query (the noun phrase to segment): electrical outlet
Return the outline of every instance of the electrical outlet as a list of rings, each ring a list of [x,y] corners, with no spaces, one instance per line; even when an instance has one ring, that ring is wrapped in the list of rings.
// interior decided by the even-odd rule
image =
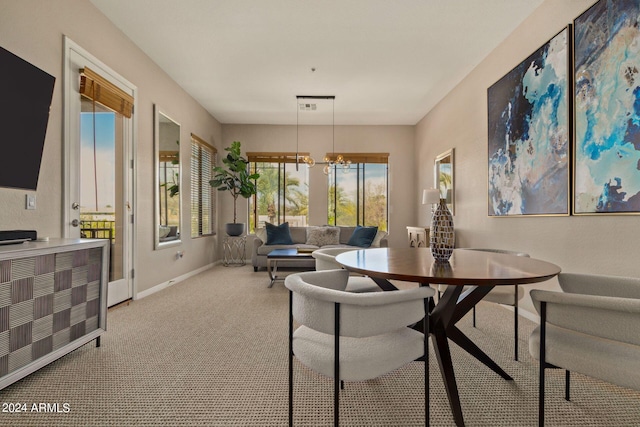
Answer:
[[[36,198],[35,194],[33,195],[27,194],[26,197],[26,209],[29,210],[35,210],[36,208]]]

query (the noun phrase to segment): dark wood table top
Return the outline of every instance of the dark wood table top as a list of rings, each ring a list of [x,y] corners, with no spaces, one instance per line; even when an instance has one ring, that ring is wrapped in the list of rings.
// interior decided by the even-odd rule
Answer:
[[[430,248],[408,248],[382,248],[366,249],[341,253],[335,260],[351,271],[378,278],[418,282],[457,285],[506,285],[534,283],[549,279],[560,273],[561,269],[557,265],[544,261],[526,257],[487,252],[459,249],[455,249],[448,263],[435,262],[431,254]]]

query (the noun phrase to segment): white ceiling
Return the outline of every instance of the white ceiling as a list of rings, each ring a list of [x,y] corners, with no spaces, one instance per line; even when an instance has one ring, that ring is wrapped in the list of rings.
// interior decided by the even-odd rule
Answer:
[[[335,124],[415,124],[522,22],[544,0],[91,0],[103,13],[185,90],[222,123],[296,124],[296,95],[335,95]]]

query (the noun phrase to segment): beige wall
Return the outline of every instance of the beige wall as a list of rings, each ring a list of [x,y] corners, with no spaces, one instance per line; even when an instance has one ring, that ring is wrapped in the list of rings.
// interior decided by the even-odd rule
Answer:
[[[433,186],[433,162],[436,155],[450,148],[456,149],[456,224],[459,246],[497,247],[525,251],[535,257],[555,262],[565,271],[640,276],[635,243],[640,236],[639,216],[487,218],[487,122],[486,89],[591,5],[594,0],[546,1],[429,113],[415,126],[336,126],[336,151],[390,152],[390,246],[406,245],[406,225],[426,224],[429,213],[419,202],[422,188]],[[137,134],[137,230],[136,241],[138,257],[137,290],[142,291],[204,266],[216,259],[217,238],[184,239],[181,246],[157,251],[153,247],[153,104],[157,103],[169,115],[181,124],[181,139],[188,142],[191,131],[212,143],[220,152],[234,140],[242,141],[244,151],[295,151],[296,126],[258,125],[221,125],[190,97],[104,17],[90,2],[83,0],[0,0],[0,45],[57,77],[37,195],[38,209],[30,212],[24,209],[25,190],[0,189],[0,229],[37,229],[41,236],[60,237],[62,228],[62,126],[63,114],[62,91],[63,34],[67,36],[138,87]],[[326,218],[326,181],[319,166],[311,174],[311,224],[323,224]],[[308,137],[300,146],[300,151],[310,151],[318,161],[331,149],[330,126],[310,126]],[[219,194],[218,231],[232,217],[232,205],[228,194]],[[189,192],[183,191],[183,229],[188,230]],[[189,159],[188,144],[182,144],[182,158]],[[246,203],[240,202],[240,215],[246,217]],[[176,250],[184,250],[185,258],[175,260]],[[189,176],[189,164],[183,164],[183,176]]]
[[[451,147],[455,148],[456,214],[454,218],[459,247],[489,247],[511,249],[528,252],[531,256],[556,263],[566,272],[577,272],[640,277],[637,243],[640,238],[640,216],[587,216],[512,218],[487,217],[487,88],[558,32],[592,4],[594,0],[579,0],[567,1],[547,0],[528,18],[466,78],[417,124],[416,131],[416,159],[419,164],[429,164],[437,154]],[[433,183],[432,169],[418,167],[418,181],[425,186]],[[523,305],[533,312],[528,293]],[[426,210],[418,205],[418,216],[426,216]],[[558,282],[550,281],[541,287],[556,287]]]
[[[389,152],[389,246],[407,245],[406,226],[414,224],[416,219],[413,207],[418,198],[418,192],[415,182],[415,174],[413,157],[414,149],[414,126],[335,126],[335,152]],[[234,141],[241,141],[243,153],[254,151],[296,151],[296,125],[238,125],[224,124],[222,134],[223,146],[227,147]],[[299,145],[299,152],[309,152],[316,161],[321,161],[325,154],[332,151],[332,126],[301,126]],[[325,224],[327,220],[327,180],[322,171],[322,165],[316,165],[310,172],[310,224],[315,225]],[[218,199],[220,204],[219,221],[221,225],[232,220],[232,206],[225,201],[232,199],[226,194],[220,194]],[[238,211],[242,218],[247,218],[247,203],[238,201]]]
[[[136,279],[138,293],[209,264],[215,259],[215,239],[211,237],[192,240],[186,235],[181,246],[158,251],[154,250],[153,169],[153,103],[159,104],[164,111],[181,124],[181,140],[188,143],[191,131],[220,148],[221,125],[189,96],[127,38],[87,0],[57,0],[53,1],[33,0],[0,0],[0,45],[56,77],[56,82],[44,150],[42,167],[37,192],[37,209],[31,212],[24,209],[26,191],[0,188],[0,229],[36,229],[40,236],[60,237],[62,232],[63,169],[62,152],[63,95],[62,90],[63,36],[64,34],[139,88],[136,113],[138,130],[135,139],[137,146],[137,202],[134,206],[137,220],[136,242],[138,258]],[[185,190],[182,194],[183,213],[182,224],[185,231],[189,231],[189,193]],[[183,143],[181,157],[188,160],[190,153],[189,144]],[[177,250],[185,251],[185,257],[178,261],[174,257]],[[189,176],[189,163],[183,165],[183,176]]]

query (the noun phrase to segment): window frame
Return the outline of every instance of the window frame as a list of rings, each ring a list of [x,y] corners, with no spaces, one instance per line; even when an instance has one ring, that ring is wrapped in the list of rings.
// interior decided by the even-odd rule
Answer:
[[[337,204],[338,175],[343,173],[343,165],[335,163],[330,165],[330,172],[327,178],[327,196],[328,200],[327,223],[336,226],[354,226],[359,225],[364,226],[379,225],[366,223],[366,209],[365,194],[367,182],[366,177],[366,173],[367,165],[380,164],[385,164],[385,222],[386,232],[389,228],[389,163],[388,161],[389,153],[342,153],[343,159],[351,161],[348,173],[356,172],[356,192],[354,202],[356,206],[356,224],[338,224],[338,202]],[[327,153],[327,158],[334,162],[337,154],[333,153]],[[329,193],[333,187],[333,194]]]
[[[258,164],[277,164],[278,174],[278,181],[276,215],[276,224],[280,224],[287,221],[287,187],[284,181],[286,177],[286,173],[289,167],[304,167],[308,168],[307,164],[301,163],[296,164],[296,155],[298,159],[309,155],[309,153],[281,152],[246,152],[249,163],[250,173],[261,173]],[[258,192],[248,200],[248,213],[249,233],[254,233],[259,226],[258,203]],[[307,172],[306,181],[307,187],[309,183],[309,175]],[[306,216],[306,223],[310,220],[308,210]],[[307,199],[308,201],[310,190],[308,186]],[[255,182],[258,187],[259,177]]]

